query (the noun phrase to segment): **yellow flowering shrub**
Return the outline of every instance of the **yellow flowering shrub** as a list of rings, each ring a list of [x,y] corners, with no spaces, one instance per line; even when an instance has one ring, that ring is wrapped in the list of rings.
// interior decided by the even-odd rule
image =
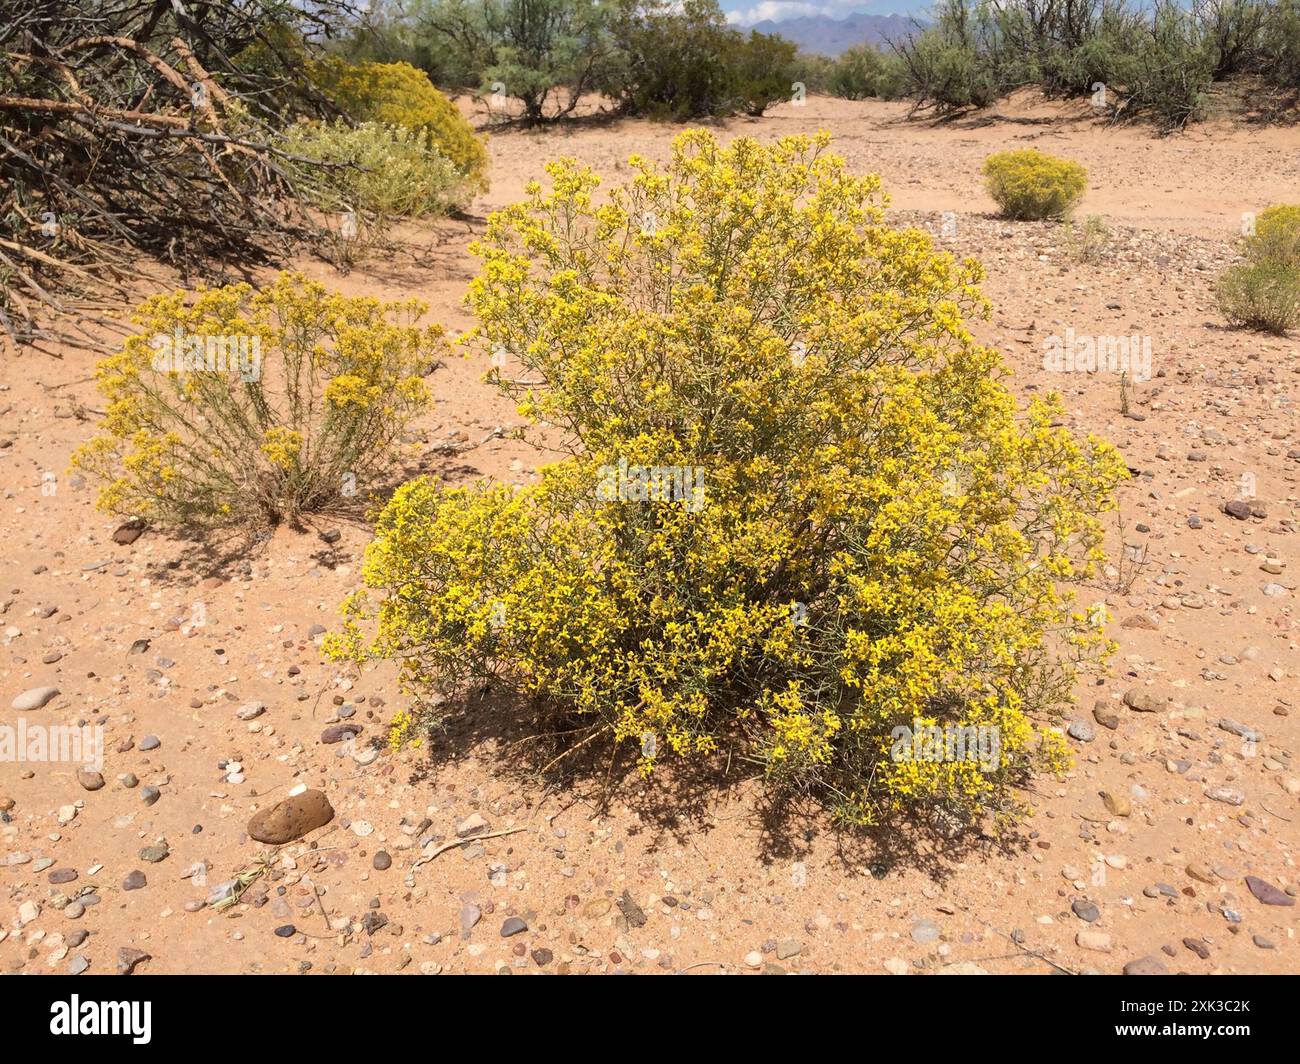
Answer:
[[[336,55],[311,62],[311,77],[344,111],[357,120],[402,127],[427,134],[435,146],[450,159],[476,190],[485,192],[488,159],[486,146],[451,100],[435,88],[425,73],[407,63],[348,63]]]
[[[983,168],[988,190],[1007,218],[1022,220],[1037,220],[1065,217],[1086,188],[1086,169],[1080,165],[1030,148],[993,154],[986,159]]]
[[[1245,261],[1228,267],[1217,279],[1215,293],[1220,310],[1232,325],[1283,335],[1300,323],[1300,205],[1280,204],[1263,209],[1255,220],[1253,230],[1240,243]]]
[[[878,823],[919,804],[961,814],[1014,809],[1014,786],[1037,766],[1060,764],[1062,745],[1048,712],[1068,695],[1073,669],[1107,650],[1096,611],[1076,608],[1071,591],[1100,558],[1100,520],[1125,469],[1113,447],[1059,428],[1060,407],[1049,397],[1018,410],[996,351],[976,344],[962,319],[984,312],[979,264],[938,252],[924,233],[887,227],[878,177],[849,174],[824,135],[722,145],[698,129],[680,135],[665,169],[633,157],[634,178],[596,205],[597,175],[569,160],[550,164],[551,184],[490,218],[468,300],[478,319],[466,342],[525,366],[494,377],[565,453],[531,486],[445,487],[427,478],[404,484],[386,506],[331,653],[344,659],[393,658],[427,722],[487,678],[527,696],[539,709],[568,716],[574,747],[600,735],[637,753],[646,772],[665,758],[742,750],[778,786],[821,795],[854,823]],[[898,730],[939,728],[998,738],[983,759],[912,757]]]
[[[102,433],[76,452],[72,464],[101,478],[100,508],[166,525],[228,525],[253,521],[297,523],[301,515],[335,506],[379,482],[399,447],[404,428],[428,403],[426,377],[444,350],[441,328],[415,324],[426,310],[419,302],[391,303],[342,296],[300,275],[285,272],[259,292],[247,284],[155,295],[140,306],[122,350],[99,363],[96,376],[107,405]]]
[[[1300,205],[1290,204],[1277,204],[1264,209],[1256,217],[1253,231],[1243,241],[1243,252],[1248,260],[1255,262],[1277,262],[1300,268]]]

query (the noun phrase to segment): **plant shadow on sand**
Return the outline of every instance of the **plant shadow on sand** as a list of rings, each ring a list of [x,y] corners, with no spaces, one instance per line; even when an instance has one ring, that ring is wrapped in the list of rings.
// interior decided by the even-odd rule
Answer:
[[[144,573],[150,580],[164,587],[192,586],[207,578],[229,579],[250,577],[252,562],[267,550],[276,536],[278,528],[269,525],[211,529],[167,529],[145,533],[166,539],[170,556],[147,562]],[[351,499],[340,499],[335,506],[307,515],[294,532],[302,536],[318,537],[323,530],[343,524],[373,532],[373,517],[404,482],[421,475],[435,476],[450,484],[466,482],[482,475],[482,471],[468,462],[456,460],[466,452],[458,448],[434,447],[418,458],[400,463],[395,473],[379,488]],[[310,558],[315,565],[331,570],[359,559],[357,553],[322,538],[316,538]]]
[[[979,853],[1027,854],[1032,844],[1026,827],[996,835],[974,825],[943,824],[940,817],[913,817],[873,829],[839,825],[812,795],[776,796],[765,786],[760,769],[741,755],[742,741],[738,732],[731,750],[697,762],[672,758],[656,767],[649,779],[640,774],[636,745],[625,741],[618,744],[565,716],[538,709],[530,700],[481,686],[467,697],[452,699],[440,707],[441,720],[428,735],[410,782],[417,785],[435,775],[444,764],[474,758],[486,764],[493,774],[514,780],[532,810],[555,798],[563,811],[577,804],[604,815],[617,803],[634,816],[630,834],[652,833],[651,852],[668,843],[689,847],[695,838],[718,830],[752,839],[755,850],[766,864],[798,860],[811,853],[817,839],[832,836],[837,857],[846,874],[884,878],[891,870],[919,869],[938,883],[955,874],[959,863]]]

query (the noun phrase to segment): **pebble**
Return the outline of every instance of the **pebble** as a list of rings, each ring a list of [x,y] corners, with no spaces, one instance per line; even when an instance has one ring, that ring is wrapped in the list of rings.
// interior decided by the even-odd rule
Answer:
[[[124,879],[122,883],[122,890],[127,891],[132,891],[144,888],[147,884],[147,880],[145,874],[139,870],[133,870]]]
[[[792,939],[785,939],[778,942],[776,948],[776,952],[778,959],[784,960],[796,956],[802,952],[803,946],[799,941]]]
[[[1168,974],[1165,965],[1153,956],[1146,956],[1129,962],[1123,966],[1123,975],[1130,976],[1163,975]]]
[[[1102,798],[1105,808],[1113,815],[1119,817],[1129,817],[1132,812],[1131,801],[1127,796],[1108,791],[1103,791]]]
[[[61,693],[58,687],[51,686],[43,686],[26,690],[14,698],[11,703],[11,709],[22,711],[28,711],[42,708]]]
[[[1159,712],[1164,708],[1166,700],[1144,688],[1134,687],[1127,690],[1123,697],[1123,703],[1136,712],[1152,713]]]
[[[504,938],[508,938],[529,930],[524,920],[518,917],[510,917],[505,920],[501,928],[500,935]]]
[[[458,837],[465,838],[486,831],[490,825],[479,813],[474,812],[460,822],[455,829]]]
[[[1245,882],[1254,897],[1263,904],[1277,906],[1294,906],[1296,903],[1295,899],[1267,881],[1252,875],[1245,876]]]
[[[131,975],[138,965],[152,959],[151,955],[142,950],[131,947],[121,947],[118,952],[117,965],[117,974],[122,975]]]
[[[1100,918],[1100,910],[1096,903],[1085,899],[1075,899],[1072,903],[1072,910],[1076,916],[1088,923],[1092,923]]]
[[[920,945],[926,945],[937,941],[940,936],[940,932],[937,926],[931,921],[927,919],[922,919],[915,922],[911,930],[911,937],[914,942]]]
[[[95,791],[104,787],[105,781],[101,773],[87,770],[79,770],[77,774],[77,779],[80,785],[87,791]]]
[[[1095,740],[1096,730],[1092,723],[1082,718],[1075,718],[1070,721],[1067,727],[1067,733],[1073,738],[1081,742],[1089,743]]]
[[[143,738],[138,745],[139,750],[147,752],[157,748],[161,745],[159,740],[156,736],[148,735]]]
[[[392,862],[392,858],[386,851],[380,850],[375,853],[372,859],[372,866],[375,870],[384,871],[391,867]]]

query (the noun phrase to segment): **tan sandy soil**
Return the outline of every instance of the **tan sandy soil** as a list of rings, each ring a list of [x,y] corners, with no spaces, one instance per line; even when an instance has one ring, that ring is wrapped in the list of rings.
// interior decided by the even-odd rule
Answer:
[[[84,790],[70,764],[0,764],[0,963],[6,971],[113,973],[123,946],[147,952],[139,972],[866,971],[1112,972],[1149,955],[1173,972],[1285,972],[1299,969],[1296,907],[1261,904],[1243,883],[1248,873],[1296,894],[1298,827],[1296,581],[1297,343],[1227,330],[1213,304],[1211,280],[1233,252],[1242,212],[1297,198],[1300,133],[1213,125],[1168,138],[1096,125],[1088,111],[1019,98],[1001,106],[1002,118],[908,123],[904,105],[821,100],[715,126],[724,137],[830,129],[853,168],[881,173],[898,221],[940,232],[948,210],[956,224],[939,243],[985,262],[993,314],[977,331],[1004,351],[1017,393],[1059,388],[1076,427],[1114,440],[1137,475],[1122,490],[1122,529],[1112,535],[1113,570],[1089,592],[1109,605],[1120,650],[1109,678],[1081,686],[1076,716],[1093,727],[1067,780],[1044,780],[1026,797],[1034,810],[1012,845],[961,836],[936,847],[913,838],[857,840],[801,809],[779,823],[764,819],[760,790],[738,770],[720,792],[671,773],[651,786],[594,762],[570,790],[537,784],[500,713],[474,712],[428,751],[366,753],[402,701],[387,667],[357,674],[321,660],[312,627],[333,625],[338,601],[355,585],[367,528],[343,523],[337,544],[285,530],[224,560],[215,547],[149,533],[127,547],[111,541],[116,522],[93,510],[93,488],[67,473],[68,454],[92,433],[97,399],[87,353],[9,355],[0,369],[0,537],[0,723],[103,723],[107,738],[102,790]],[[343,276],[317,261],[301,267],[350,293],[422,297],[453,331],[470,324],[458,301],[476,265],[466,249],[489,210],[515,199],[550,157],[572,154],[614,179],[632,152],[663,158],[676,127],[592,120],[538,132],[502,131],[491,137],[492,189],[465,219],[411,232],[412,248]],[[1076,264],[1060,226],[999,222],[977,172],[988,152],[1028,144],[1080,161],[1091,171],[1083,212],[1106,215],[1115,237],[1100,265]],[[482,380],[486,364],[451,361],[432,378],[439,402],[419,428],[419,468],[457,482],[478,477],[527,482],[542,456],[521,440],[494,439],[457,455],[444,448],[521,420]],[[337,812],[332,825],[282,849],[234,908],[220,913],[196,904],[267,849],[246,837],[248,818],[302,784],[325,791]],[[1132,386],[1125,418],[1116,375],[1049,375],[1040,366],[1044,339],[1069,327],[1080,334],[1150,335],[1156,379]],[[524,830],[447,851],[412,871],[423,841],[448,838],[476,811],[493,831]],[[321,732],[351,706],[364,729],[357,744],[322,745]],[[1132,712],[1121,695],[1151,685],[1174,699],[1159,713]],[[1237,521],[1218,507],[1239,495],[1249,473],[1260,515]],[[44,708],[20,714],[10,700],[43,684],[62,692]],[[1223,717],[1263,733],[1254,744],[1220,727]],[[168,855],[154,864],[140,855],[165,837]],[[501,925],[514,915],[529,929],[506,939]],[[240,761],[244,782],[230,783],[221,763]],[[1216,789],[1239,792],[1241,806],[1206,797]],[[254,721],[235,714],[253,700],[267,707]],[[147,885],[122,889],[135,870]]]

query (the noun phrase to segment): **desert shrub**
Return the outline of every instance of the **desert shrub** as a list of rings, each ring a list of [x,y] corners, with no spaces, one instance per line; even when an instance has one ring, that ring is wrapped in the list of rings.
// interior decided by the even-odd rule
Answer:
[[[758,118],[773,103],[790,100],[794,89],[796,46],[777,35],[752,31],[746,37],[738,33],[729,37],[722,56],[730,87],[728,108]]]
[[[1221,311],[1231,324],[1283,335],[1300,321],[1300,205],[1280,204],[1262,210],[1255,220],[1254,230],[1241,241],[1241,249],[1246,261],[1227,269],[1220,277],[1216,286],[1216,294]]]
[[[832,95],[851,100],[871,98],[894,99],[901,93],[904,77],[902,63],[895,55],[867,45],[859,45],[843,52],[834,62],[826,79],[826,88]]]
[[[1288,90],[1300,90],[1300,0],[1280,0],[1272,8],[1260,35],[1260,67],[1263,75],[1269,83]]]
[[[1094,265],[1103,261],[1108,253],[1111,239],[1111,234],[1102,215],[1090,214],[1079,225],[1068,221],[1064,227],[1064,239],[1073,259],[1084,264]]]
[[[1221,80],[1251,70],[1258,56],[1259,46],[1271,5],[1254,0],[1200,0],[1193,8],[1193,16],[1203,44],[1208,53],[1212,80]]]
[[[105,480],[97,499],[101,509],[166,525],[225,525],[287,521],[346,502],[359,486],[375,485],[386,472],[408,423],[428,402],[424,379],[441,351],[441,329],[414,324],[425,308],[417,302],[385,304],[373,299],[345,297],[299,275],[285,273],[259,292],[247,284],[155,295],[140,307],[121,351],[99,363],[96,376],[107,406],[102,433],[76,452],[73,464]]]
[[[901,51],[906,72],[904,82],[908,94],[942,112],[952,112],[989,106],[1000,96],[1005,88],[979,51],[969,42],[949,40],[937,30],[927,30],[910,41]]]
[[[893,47],[901,65],[903,93],[941,113],[951,113],[991,105],[1002,93],[1027,79],[1023,55],[1008,55],[995,11],[986,4],[973,3],[968,0],[940,0],[935,7],[933,20],[927,28],[896,43]]]
[[[830,93],[829,82],[835,66],[835,60],[827,56],[800,50],[796,53],[791,70],[792,80],[803,84],[808,93]]]
[[[1220,309],[1231,324],[1281,335],[1300,322],[1300,267],[1293,263],[1267,260],[1258,262],[1249,262],[1230,267],[1218,280],[1216,292]]]
[[[1032,148],[993,154],[986,159],[983,168],[988,190],[1001,209],[1004,217],[1034,220],[1065,217],[1086,187],[1086,171],[1081,165],[1051,156]]]
[[[611,26],[615,57],[604,68],[599,84],[602,92],[616,100],[624,113],[676,120],[741,113],[760,114],[771,103],[791,97],[793,81],[799,80],[795,46],[777,37],[754,33],[747,36],[729,26],[716,0],[685,0],[680,4],[657,0],[625,0]]]
[[[296,158],[286,164],[295,171],[303,198],[319,210],[342,215],[335,252],[337,261],[349,262],[363,249],[381,238],[395,219],[439,216],[464,206],[471,197],[469,179],[435,146],[427,132],[368,122],[353,126],[340,119],[335,122],[299,122],[286,131],[284,148]],[[324,167],[301,163],[299,158],[332,164]]]
[[[593,86],[609,54],[608,26],[614,12],[610,0],[433,0],[420,14],[425,38],[432,47],[446,48],[456,66],[478,71],[483,91],[500,92],[521,102],[525,120],[533,124],[556,119],[572,112],[585,93]]]
[[[1135,113],[1145,113],[1167,130],[1178,129],[1203,116],[1207,95],[1213,83],[1214,57],[1192,16],[1174,3],[1160,0],[1154,7],[1144,39],[1132,58],[1125,88],[1128,107]]]
[[[425,73],[406,63],[349,63],[336,56],[330,56],[312,64],[313,79],[352,119],[406,128],[427,134],[433,144],[480,190],[486,189],[487,153],[483,140],[478,137],[452,101],[435,88]]]
[[[552,185],[491,216],[468,299],[478,321],[466,342],[524,365],[496,382],[564,448],[536,485],[448,487],[422,477],[400,488],[384,511],[331,653],[344,659],[397,658],[404,687],[426,726],[483,683],[529,696],[540,733],[577,727],[564,741],[569,751],[603,739],[638,750],[644,771],[670,756],[707,758],[724,747],[761,763],[775,786],[820,795],[853,822],[873,824],[914,806],[937,806],[957,815],[1015,807],[1015,784],[1062,749],[1044,714],[1067,693],[1077,661],[1102,650],[1098,615],[1073,608],[1071,587],[1099,560],[1100,514],[1124,468],[1114,449],[1056,426],[1060,404],[1049,396],[1020,409],[1004,383],[999,354],[976,343],[962,318],[984,312],[978,264],[938,252],[924,233],[887,227],[878,177],[850,175],[825,136],[789,137],[769,146],[741,137],[724,148],[705,130],[682,133],[664,169],[634,157],[635,177],[595,206],[598,177],[572,160],[549,165]],[[907,757],[896,728],[992,728],[1001,746],[985,763]]]
[[[1255,220],[1254,231],[1243,240],[1243,253],[1252,262],[1275,262],[1293,265],[1300,267],[1300,205],[1281,204],[1269,207],[1259,213]]]

